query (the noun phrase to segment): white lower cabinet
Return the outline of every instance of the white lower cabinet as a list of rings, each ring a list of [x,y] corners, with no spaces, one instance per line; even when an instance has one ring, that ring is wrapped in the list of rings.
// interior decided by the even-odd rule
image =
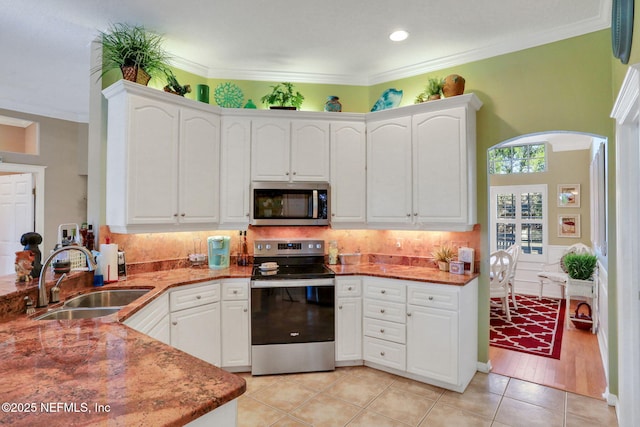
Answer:
[[[349,277],[347,278],[336,278],[336,296],[335,327],[336,354],[335,359],[337,363],[362,360],[362,282],[361,278],[357,277]]]
[[[171,312],[170,316],[171,330],[171,345],[192,355],[217,366],[221,366],[220,299],[220,284],[216,282],[208,282],[203,284],[199,284],[180,288],[170,293],[170,302]]]
[[[169,298],[168,294],[163,294],[126,320],[124,324],[138,331],[162,342],[166,344],[170,344],[169,302]]]
[[[250,328],[249,323],[250,319],[248,295],[249,293],[249,283],[248,279],[222,281],[221,345],[222,351],[222,367],[231,371],[238,370],[247,370],[250,366]]]

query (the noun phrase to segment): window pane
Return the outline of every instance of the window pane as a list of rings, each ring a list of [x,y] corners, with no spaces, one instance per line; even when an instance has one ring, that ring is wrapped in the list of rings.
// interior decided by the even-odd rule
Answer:
[[[521,215],[522,219],[542,219],[542,193],[521,193]]]
[[[546,170],[546,157],[544,144],[533,144],[531,145],[526,145],[498,148],[489,151],[490,174],[525,173],[540,172]]]
[[[497,197],[497,217],[501,219],[511,219],[516,217],[516,213],[515,194],[498,194]]]
[[[496,226],[496,248],[499,250],[503,250],[515,243],[515,234],[516,224],[510,223],[497,223]]]
[[[534,223],[530,224],[522,224],[521,233],[521,246],[523,253],[530,254],[534,254],[543,255],[543,244],[542,239],[543,233],[543,225],[539,223]]]

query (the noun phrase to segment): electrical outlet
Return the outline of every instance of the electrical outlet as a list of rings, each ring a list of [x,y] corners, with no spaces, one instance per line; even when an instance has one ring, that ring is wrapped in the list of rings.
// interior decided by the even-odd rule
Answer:
[[[398,249],[402,248],[402,241],[399,239],[397,239],[395,244]]]

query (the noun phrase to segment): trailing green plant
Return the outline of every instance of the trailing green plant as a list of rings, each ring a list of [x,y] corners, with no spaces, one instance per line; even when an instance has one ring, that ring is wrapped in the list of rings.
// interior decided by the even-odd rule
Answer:
[[[453,260],[455,256],[454,250],[451,246],[447,245],[442,245],[433,251],[432,250],[432,254],[434,261],[439,262],[449,262]]]
[[[170,57],[162,46],[164,40],[162,36],[148,31],[142,26],[124,23],[111,24],[107,31],[101,33],[103,54],[102,75],[113,69],[131,66],[139,68],[152,76],[164,76],[169,69],[168,64]]]
[[[437,99],[442,95],[442,91],[444,86],[445,80],[441,78],[437,78],[429,78],[426,86],[424,91],[417,96],[414,103],[421,103],[429,100],[430,99]]]
[[[261,99],[262,103],[269,106],[291,107],[300,108],[305,97],[298,91],[294,91],[294,87],[292,83],[288,82],[283,82],[275,85],[271,86],[272,90],[271,93],[264,95]]]
[[[588,280],[592,279],[597,263],[597,258],[595,255],[587,254],[582,254],[570,253],[566,255],[565,254],[563,262],[569,276],[574,279],[583,280]]]

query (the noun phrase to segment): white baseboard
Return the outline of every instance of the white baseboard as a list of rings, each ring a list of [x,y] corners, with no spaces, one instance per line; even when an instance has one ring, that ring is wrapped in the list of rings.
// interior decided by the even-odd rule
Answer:
[[[488,373],[491,372],[492,368],[492,366],[490,360],[485,363],[479,362],[477,362],[477,371],[484,373]]]

